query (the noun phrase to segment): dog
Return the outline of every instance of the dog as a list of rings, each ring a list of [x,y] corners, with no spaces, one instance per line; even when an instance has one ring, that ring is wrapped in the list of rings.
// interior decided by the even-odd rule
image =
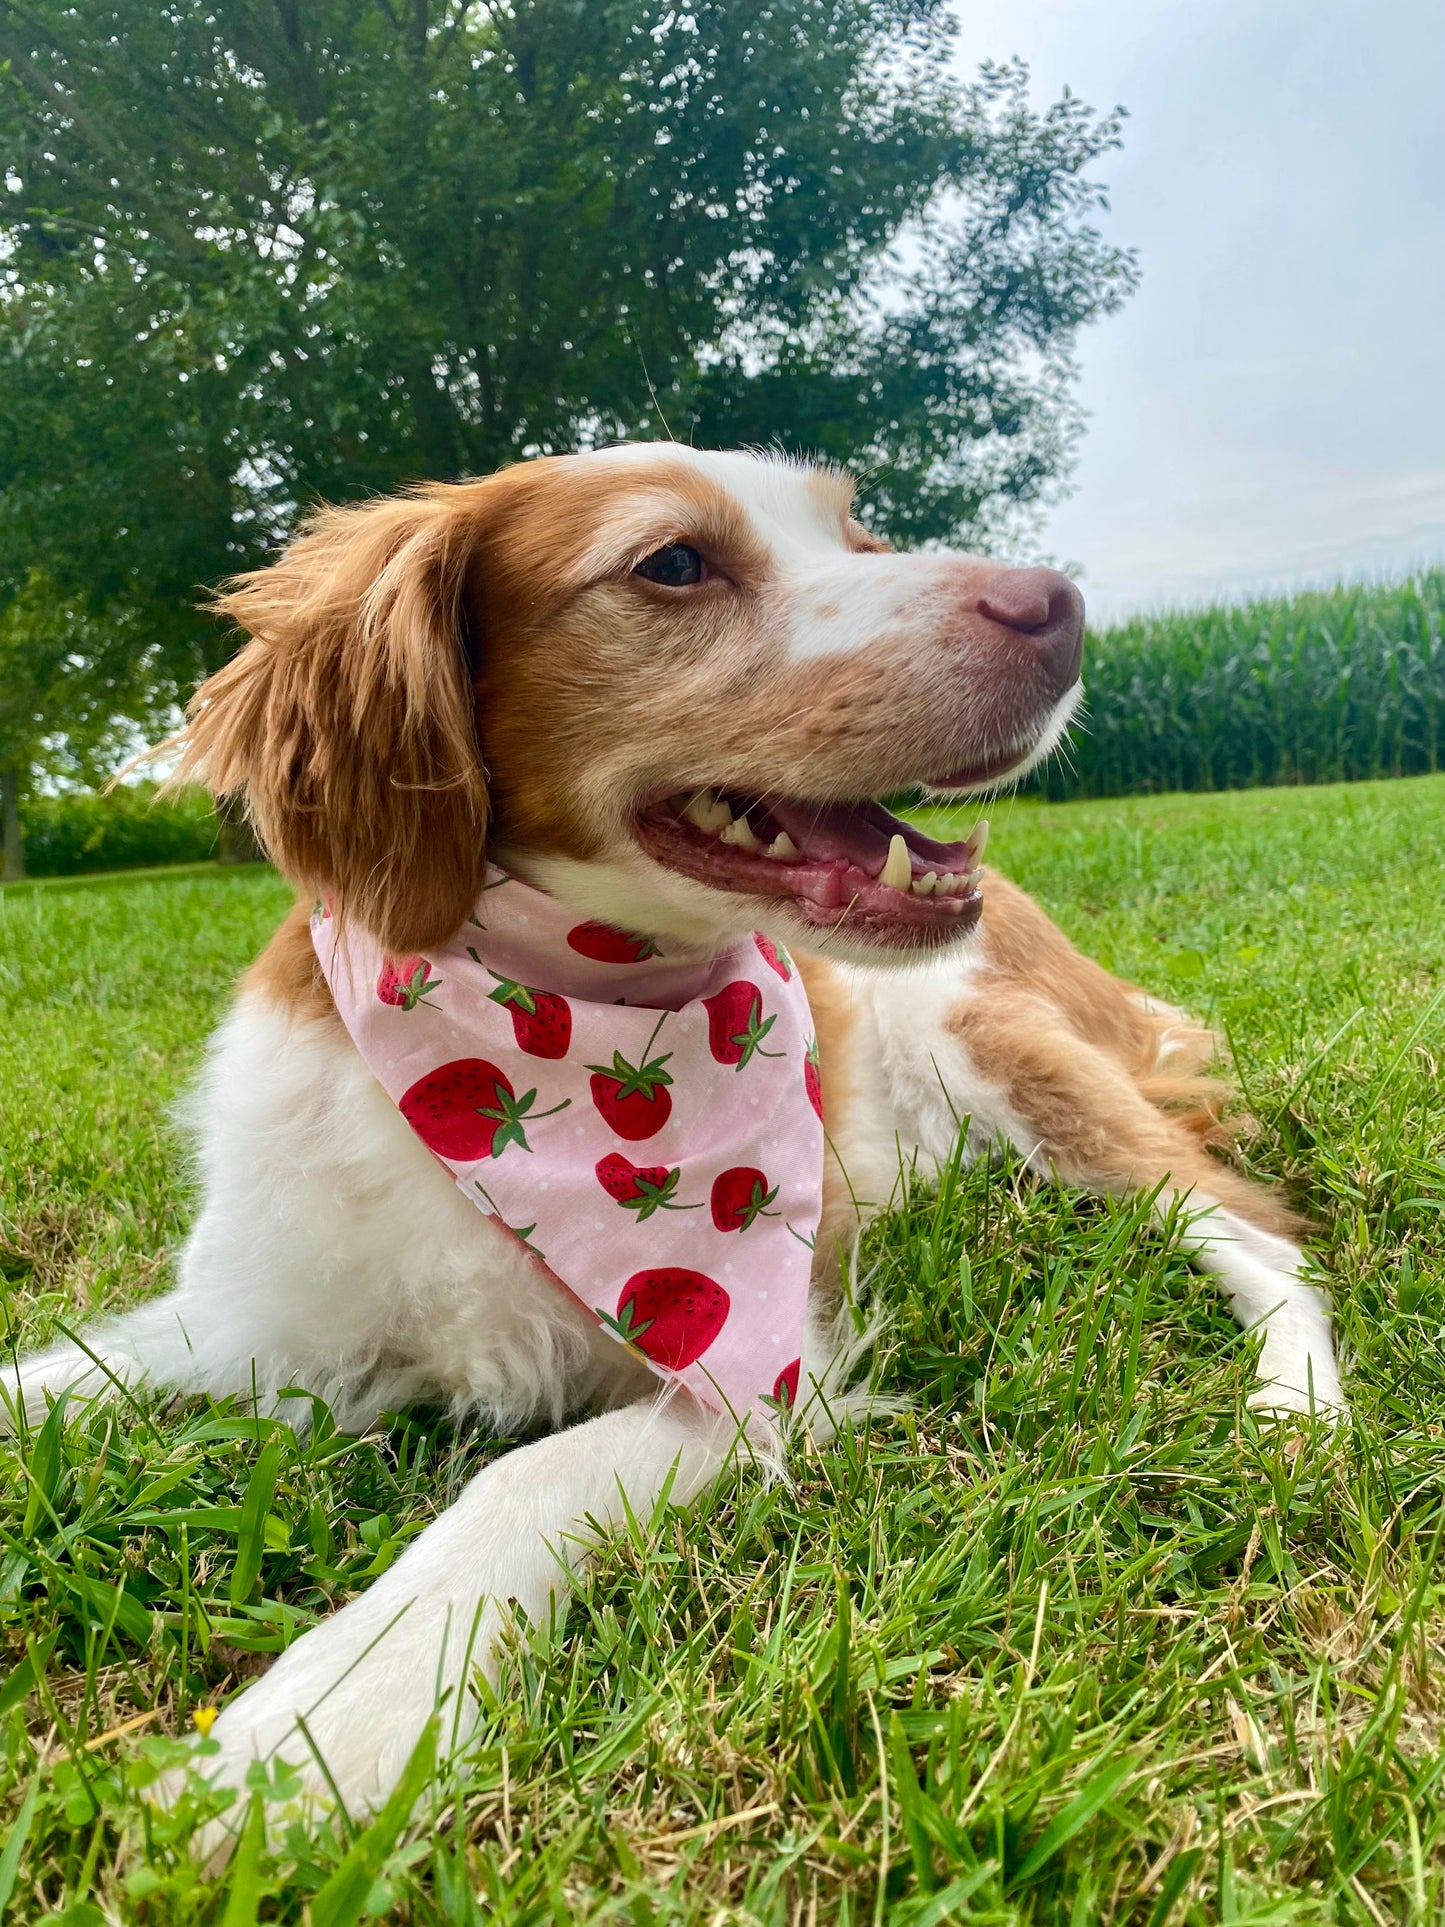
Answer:
[[[749,940],[797,967],[817,1045],[808,1071],[827,1129],[791,1423],[821,1437],[861,1406],[843,1280],[861,1225],[893,1195],[901,1158],[930,1168],[953,1154],[962,1122],[970,1157],[1007,1143],[1038,1173],[1107,1194],[1150,1193],[1161,1216],[1185,1199],[1188,1248],[1262,1342],[1256,1402],[1292,1412],[1343,1412],[1326,1297],[1308,1278],[1295,1218],[1208,1148],[1221,1126],[1212,1034],[1085,959],[1025,895],[980,861],[985,830],[942,844],[890,814],[877,799],[914,790],[949,799],[1011,785],[1058,745],[1079,700],[1084,607],[1065,576],[945,552],[896,554],[858,521],[847,475],[768,454],[703,452],[664,442],[527,461],[487,478],[316,513],[273,565],[237,580],[218,604],[250,639],[196,694],[179,740],[179,777],[243,800],[263,846],[303,898],[244,977],[188,1105],[202,1196],[172,1291],[18,1364],[8,1391],[33,1420],[61,1390],[105,1397],[131,1384],[272,1402],[290,1386],[321,1394],[347,1429],[420,1397],[507,1432],[553,1428],[489,1464],[368,1591],[299,1639],[219,1714],[204,1772],[237,1787],[256,1755],[293,1762],[309,1800],[373,1809],[391,1790],[440,1699],[461,1742],[513,1614],[542,1622],[597,1532],[660,1501],[685,1505],[723,1474],[743,1438],[735,1414],[656,1377],[652,1362],[542,1272],[520,1236],[463,1193],[342,1025],[316,932],[331,922],[403,962],[400,995],[426,1000],[427,953],[457,942],[498,874],[613,932],[642,933],[666,956],[704,961]]]

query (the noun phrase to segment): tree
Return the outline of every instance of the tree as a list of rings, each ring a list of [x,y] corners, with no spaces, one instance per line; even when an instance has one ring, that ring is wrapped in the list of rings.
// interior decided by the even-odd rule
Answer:
[[[112,767],[126,748],[135,748],[141,732],[161,725],[154,646],[136,633],[136,618],[119,611],[105,618],[63,595],[55,583],[36,571],[0,609],[0,881],[13,881],[25,874],[19,807],[37,770],[69,780],[94,781]]]
[[[1114,307],[1132,285],[1133,261],[1097,236],[1089,168],[1117,139],[1118,117],[1098,118],[1069,96],[1041,115],[1028,108],[1023,70],[989,68],[969,87],[950,78],[953,21],[938,0],[707,0],[684,11],[656,0],[176,0],[162,9],[105,0],[0,0],[0,591],[41,571],[67,594],[124,614],[149,651],[150,691],[183,692],[231,646],[197,605],[202,588],[260,559],[304,505],[492,467],[524,454],[669,432],[706,443],[763,442],[860,461],[870,475],[869,511],[903,539],[996,538],[1064,471],[1074,431],[1069,358],[1078,328]]]

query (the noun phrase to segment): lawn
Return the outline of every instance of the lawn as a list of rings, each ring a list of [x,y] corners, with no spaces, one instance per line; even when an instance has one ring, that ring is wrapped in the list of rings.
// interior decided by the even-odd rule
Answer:
[[[791,1486],[736,1488],[613,1543],[560,1629],[519,1651],[473,1755],[432,1782],[411,1821],[260,1849],[258,1828],[219,1876],[198,1872],[183,1846],[198,1806],[157,1816],[140,1792],[210,1707],[330,1604],[368,1582],[503,1440],[457,1436],[425,1410],[364,1441],[317,1426],[306,1442],[237,1410],[146,1404],[61,1412],[0,1464],[0,1915],[12,1922],[355,1920],[550,1922],[1341,1921],[1432,1919],[1445,1910],[1442,1534],[1445,1530],[1445,1094],[1445,777],[1347,787],[999,808],[992,854],[1107,965],[1217,1020],[1232,1037],[1255,1119],[1243,1156],[1312,1214],[1334,1290],[1357,1423],[1333,1436],[1261,1427],[1244,1409],[1251,1353],[1211,1290],[1133,1208],[1088,1201],[1004,1171],[945,1174],[870,1238],[865,1271],[893,1326],[879,1381],[912,1407],[800,1464]],[[0,1254],[14,1343],[161,1284],[191,1207],[166,1109],[193,1069],[236,969],[259,948],[287,897],[271,874],[255,869],[0,895]]]

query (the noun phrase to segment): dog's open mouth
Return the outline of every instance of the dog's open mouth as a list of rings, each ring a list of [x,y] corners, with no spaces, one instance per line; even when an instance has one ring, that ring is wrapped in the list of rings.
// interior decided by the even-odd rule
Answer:
[[[987,835],[987,823],[979,823],[967,838],[952,843],[933,840],[874,801],[819,803],[771,795],[755,799],[725,789],[677,793],[644,809],[634,823],[638,840],[649,855],[672,870],[715,888],[770,899],[790,899],[797,914],[810,925],[884,942],[925,945],[960,934],[976,923],[982,904],[978,868]]]

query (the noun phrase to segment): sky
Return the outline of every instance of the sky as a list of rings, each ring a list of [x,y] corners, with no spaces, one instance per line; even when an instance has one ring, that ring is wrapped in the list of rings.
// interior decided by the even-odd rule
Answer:
[[[960,0],[959,72],[1018,54],[1029,61],[1039,106],[1068,86],[1095,108],[1127,107],[1123,149],[1096,165],[1111,204],[1098,223],[1111,241],[1138,249],[1142,284],[1123,310],[1081,336],[1079,397],[1090,416],[1069,499],[1047,517],[1042,542],[1052,559],[1078,568],[1094,620],[1337,579],[1393,575],[1445,557],[1445,3],[1432,0]]]

